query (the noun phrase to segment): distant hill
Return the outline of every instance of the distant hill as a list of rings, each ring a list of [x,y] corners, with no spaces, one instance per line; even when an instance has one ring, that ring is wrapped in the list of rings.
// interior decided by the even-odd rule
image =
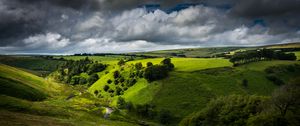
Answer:
[[[272,49],[273,48],[300,48],[300,42],[295,42],[297,43],[291,43],[279,44],[271,45],[261,46],[263,47]]]
[[[230,47],[216,47],[198,48],[194,48],[180,49],[162,50],[146,52],[132,53],[134,54],[150,56],[169,57],[184,57],[203,58],[208,58],[217,56],[218,54],[227,53],[243,50],[249,50],[261,48],[278,49],[283,49],[287,50],[288,49],[292,49],[291,51],[300,51],[300,42],[295,42],[297,43],[276,44],[272,45],[258,46],[250,46]]]

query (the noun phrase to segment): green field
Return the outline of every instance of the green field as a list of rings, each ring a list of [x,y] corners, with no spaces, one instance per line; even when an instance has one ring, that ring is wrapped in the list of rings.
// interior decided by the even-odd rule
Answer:
[[[83,59],[87,57],[90,59],[92,59],[92,60],[108,64],[115,64],[121,59],[127,59],[131,57],[129,56],[113,55],[108,55],[104,56],[56,56],[53,58],[58,58],[56,59],[63,58],[69,60],[78,60]],[[137,59],[139,59],[138,57]]]
[[[242,49],[245,47],[218,47],[214,48],[190,48],[184,49],[166,50],[154,51],[150,52],[134,53],[135,54],[141,55],[156,56],[163,57],[178,56],[195,57],[212,57],[217,54],[225,52],[229,52],[240,49]]]
[[[300,51],[297,51],[292,53],[295,53],[296,57],[297,55],[297,60],[300,60]]]
[[[227,58],[198,58],[201,57],[214,57],[214,55],[221,53],[236,52],[242,50],[254,49],[257,47],[226,47],[224,48],[210,48],[188,49],[168,50],[138,53],[132,53],[138,55],[143,55],[156,56],[159,58],[153,58],[138,56],[112,55],[98,56],[54,56],[54,59],[49,59],[33,56],[1,56],[0,67],[0,125],[16,125],[20,124],[29,125],[43,125],[43,122],[48,123],[44,125],[69,125],[82,126],[105,125],[120,126],[143,125],[162,125],[160,121],[162,111],[167,111],[172,117],[169,125],[176,125],[184,118],[194,113],[205,109],[208,103],[214,99],[235,95],[240,96],[256,96],[270,98],[274,90],[291,81],[300,77],[299,65],[299,61],[276,60],[260,61],[252,62],[234,67],[232,63]],[[85,83],[71,84],[67,82],[60,81],[55,78],[59,70],[65,71],[64,75],[71,77],[83,77],[87,81],[92,74],[87,71],[92,67],[83,65],[74,69],[67,67],[60,69],[56,67],[68,60],[76,60],[85,59],[85,57],[108,65],[102,72],[93,72],[94,75],[98,75],[99,79],[90,83]],[[160,64],[166,57],[170,57],[171,61],[175,67],[172,71],[168,71],[168,77],[150,82],[146,80],[145,74],[138,75],[138,72],[145,72],[147,67],[147,63]],[[151,118],[139,115],[139,111],[152,111],[155,116]],[[124,98],[127,103],[125,108],[118,108],[118,101],[119,97]],[[104,117],[110,107],[113,111],[107,120]],[[277,45],[273,48],[288,47],[293,47],[296,45]],[[70,70],[82,71],[72,75],[67,74]],[[118,65],[118,62],[122,59],[126,61],[125,65]],[[39,77],[41,71],[47,71],[46,76]],[[142,67],[139,71],[136,67],[137,63],[142,63]],[[276,84],[270,76],[276,79],[283,84]],[[299,60],[300,55],[299,51],[294,52]],[[115,78],[115,71],[118,71],[119,76]],[[108,86],[108,91],[104,90],[104,86]],[[272,67],[272,72],[265,70]],[[132,110],[126,108],[131,104]],[[186,58],[179,56],[179,54],[185,55]],[[122,91],[117,93],[117,88]],[[142,108],[146,106],[153,108]]]

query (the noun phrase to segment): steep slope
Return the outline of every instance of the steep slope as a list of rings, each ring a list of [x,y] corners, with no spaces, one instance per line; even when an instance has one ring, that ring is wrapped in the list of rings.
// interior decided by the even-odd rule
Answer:
[[[49,82],[39,77],[32,74],[13,67],[2,64],[0,64],[0,85],[1,89],[0,94],[6,95],[19,98],[33,101],[45,99],[49,94],[50,92],[55,91],[58,87],[59,89],[59,85],[55,83]]]

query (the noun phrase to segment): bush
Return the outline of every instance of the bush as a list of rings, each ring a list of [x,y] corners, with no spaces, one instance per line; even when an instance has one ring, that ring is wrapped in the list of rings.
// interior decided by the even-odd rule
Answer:
[[[125,81],[124,77],[120,77],[119,80],[120,83],[123,83]]]
[[[113,93],[116,92],[112,89],[109,89],[108,91],[109,93]]]
[[[91,85],[96,82],[99,78],[99,76],[95,73],[91,75],[88,79],[88,84]]]
[[[144,73],[144,77],[148,82],[152,82],[153,81],[162,79],[168,76],[168,71],[166,67],[165,66],[157,65],[152,65],[154,66],[148,67],[146,68]]]
[[[114,80],[114,84],[117,85],[119,84],[119,81],[118,80]]]
[[[135,68],[138,70],[141,70],[143,67],[141,62],[135,64]]]
[[[70,83],[71,85],[84,84],[87,82],[85,78],[80,76],[73,76],[70,81]]]
[[[109,78],[107,81],[108,84],[111,84],[112,82],[111,78],[110,80]]]
[[[132,111],[134,108],[133,104],[131,103],[133,102],[127,102],[125,106],[125,107],[128,111]]]
[[[118,85],[116,88],[116,95],[121,95],[122,90]]]
[[[136,105],[136,111],[139,116],[148,118],[153,119],[157,114],[158,113],[154,110],[155,106],[151,104],[146,104],[144,105]]]
[[[129,79],[127,83],[127,86],[130,87],[134,85],[137,81],[136,79],[132,78],[133,79]]]
[[[161,110],[159,113],[159,119],[160,123],[165,124],[170,124],[171,121],[172,123],[172,113],[171,115],[170,111],[166,110]]]
[[[111,88],[107,85],[106,84],[103,88],[104,91],[108,91],[109,88]]]
[[[162,65],[166,67],[168,71],[170,71],[174,69],[174,65],[175,64],[171,63],[171,59],[169,58],[167,58],[162,61],[161,62]]]
[[[98,95],[99,91],[97,90],[95,90],[94,93],[96,96]]]
[[[283,81],[274,75],[267,75],[266,78],[274,83],[274,84],[278,85],[282,85],[285,83]]]
[[[153,66],[153,63],[151,62],[147,62],[147,67],[149,67]]]
[[[113,75],[115,79],[119,78],[120,77],[120,73],[117,69],[116,72],[115,70]]]
[[[120,97],[118,97],[117,102],[117,108],[121,109],[125,108],[126,103],[124,98]]]
[[[242,84],[243,87],[248,87],[248,80],[247,79],[243,79]]]
[[[107,66],[101,63],[93,63],[95,64],[91,64],[88,69],[88,72],[86,73],[91,74],[96,72],[100,72],[104,70],[105,70],[106,67]]]
[[[120,66],[126,65],[125,64],[126,62],[122,59],[118,62],[119,67]]]

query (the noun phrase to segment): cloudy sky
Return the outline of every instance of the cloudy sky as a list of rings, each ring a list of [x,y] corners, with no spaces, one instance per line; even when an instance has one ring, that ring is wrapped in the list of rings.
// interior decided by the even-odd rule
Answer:
[[[0,0],[0,53],[63,53],[67,54],[74,53],[125,52],[180,48],[199,47],[261,45],[279,43],[300,42],[300,0]]]

